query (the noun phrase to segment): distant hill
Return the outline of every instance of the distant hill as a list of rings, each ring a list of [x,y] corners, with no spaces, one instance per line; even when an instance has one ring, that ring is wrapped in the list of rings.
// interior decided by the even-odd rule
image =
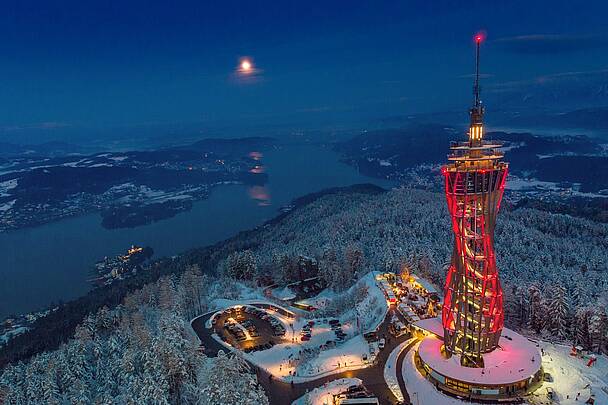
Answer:
[[[580,183],[582,192],[596,192],[608,188],[608,157],[603,155],[603,150],[598,140],[585,136],[540,136],[529,133],[488,132],[485,139],[501,140],[504,144],[505,158],[510,164],[511,173],[527,177],[533,177],[542,181]],[[405,172],[421,165],[430,165],[444,164],[449,150],[450,141],[465,140],[466,136],[463,131],[449,126],[431,125],[411,125],[401,128],[364,132],[345,142],[337,143],[334,148],[342,155],[345,162],[354,166],[363,174],[381,178],[398,178]]]
[[[4,142],[0,142],[0,157],[15,157],[27,155],[28,156],[42,156],[49,157],[62,156],[72,154],[86,153],[86,148],[68,143],[64,142],[58,142],[54,141],[37,144],[29,144],[21,145],[13,143]]]

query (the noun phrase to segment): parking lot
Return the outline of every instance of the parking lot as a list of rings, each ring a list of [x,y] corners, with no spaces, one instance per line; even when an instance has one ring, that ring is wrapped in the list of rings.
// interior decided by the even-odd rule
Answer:
[[[215,333],[228,343],[234,347],[245,352],[248,352],[267,349],[276,344],[286,342],[286,336],[291,336],[291,332],[286,330],[277,318],[267,313],[263,310],[249,306],[241,306],[226,309],[212,319],[212,323]]]

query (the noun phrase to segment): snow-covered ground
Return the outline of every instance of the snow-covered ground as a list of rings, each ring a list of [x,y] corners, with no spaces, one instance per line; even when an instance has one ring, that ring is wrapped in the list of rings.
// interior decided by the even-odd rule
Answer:
[[[317,388],[306,394],[293,402],[292,405],[329,405],[333,404],[333,396],[341,393],[347,390],[350,386],[363,384],[361,380],[356,378],[345,378],[332,381],[323,385],[323,386]]]
[[[560,187],[556,182],[541,181],[536,179],[528,179],[520,178],[510,174],[509,176],[509,180],[506,184],[507,190],[520,191],[548,191],[558,193],[563,193],[574,196],[592,198],[606,198],[607,194],[598,193],[582,192],[577,190],[577,187],[580,187],[580,183],[574,183],[572,189]]]
[[[404,401],[404,398],[398,383],[397,374],[397,360],[399,356],[402,352],[408,345],[412,343],[413,338],[407,340],[403,342],[394,349],[389,355],[385,364],[384,371],[384,378],[389,388],[395,396],[399,401]]]
[[[0,197],[5,197],[10,195],[8,192],[18,186],[18,179],[11,179],[13,180],[9,180],[2,182],[0,182]]]
[[[16,199],[14,199],[6,203],[0,205],[0,211],[7,211],[11,209],[14,205],[16,201]]]
[[[298,303],[306,305],[310,305],[316,308],[322,309],[326,308],[329,303],[337,296],[335,292],[329,289],[325,289],[318,294],[318,295],[298,301]]]
[[[351,294],[363,285],[367,287],[367,295],[352,308],[347,309],[335,318],[329,317],[317,318],[300,315],[293,320],[273,311],[267,311],[285,325],[286,333],[284,342],[265,350],[242,354],[251,362],[273,374],[276,378],[286,381],[304,382],[324,376],[342,372],[346,369],[351,370],[368,367],[378,350],[377,344],[370,345],[361,334],[375,329],[383,320],[388,310],[388,305],[383,293],[376,283],[373,273],[368,273],[357,284],[341,294]],[[269,303],[259,291],[240,284],[236,286],[241,299],[224,299],[220,298],[213,300],[213,306],[218,309],[224,309],[231,306],[255,303]],[[328,322],[329,319],[339,319],[342,331],[347,335],[343,343],[337,341],[335,333]],[[302,341],[300,332],[309,321],[313,321],[310,341]],[[324,292],[319,295],[329,300],[335,299],[340,295],[332,292]],[[230,350],[236,349],[219,340],[218,341]],[[206,327],[211,327],[209,321]],[[287,310],[291,308],[281,306]],[[335,343],[327,345],[330,341]]]
[[[343,343],[331,348],[325,346],[326,342],[336,340],[335,334],[328,323],[318,319],[311,319],[300,317],[294,321],[286,318],[277,313],[271,313],[286,326],[286,343],[276,345],[269,349],[245,354],[253,363],[265,369],[280,380],[302,382],[344,371],[346,369],[356,369],[368,367],[372,359],[371,347],[360,334],[357,334],[356,327],[351,323],[342,323],[342,329],[350,338]],[[311,340],[302,342],[300,338],[300,332],[302,328],[310,320],[314,320],[315,323],[311,331]],[[296,340],[292,341],[292,333],[289,323],[293,324],[293,335]],[[373,346],[374,352],[378,352],[377,346]]]
[[[543,369],[552,376],[553,382],[543,382],[543,386],[527,399],[528,403],[536,405],[557,403],[563,405],[573,405],[585,403],[593,393],[597,405],[608,404],[608,359],[605,355],[597,356],[597,361],[592,367],[587,366],[589,358],[570,356],[570,347],[541,342],[540,345],[544,352],[543,358]],[[552,387],[557,397],[552,403],[547,397],[547,387]],[[576,399],[579,392],[581,395]]]
[[[334,348],[320,352],[319,355],[308,362],[300,365],[297,369],[298,375],[305,377],[331,374],[333,372],[341,372],[347,369],[353,369],[364,368],[368,366],[372,358],[370,351],[370,346],[366,340],[361,335],[357,335],[341,345]],[[376,346],[374,347],[375,353],[379,352]]]
[[[7,343],[10,340],[16,336],[17,336],[28,331],[31,328],[25,327],[21,327],[14,329],[2,335],[0,335],[0,347]]]
[[[368,297],[355,307],[355,312],[358,317],[361,324],[362,333],[376,330],[383,321],[389,309],[389,305],[383,291],[377,283],[376,281],[374,272],[370,272],[359,281],[359,283],[365,283],[368,287]],[[357,287],[355,286],[350,289]]]
[[[272,296],[280,300],[288,300],[293,299],[297,296],[296,295],[288,286],[284,286],[286,287],[273,289],[272,292]]]

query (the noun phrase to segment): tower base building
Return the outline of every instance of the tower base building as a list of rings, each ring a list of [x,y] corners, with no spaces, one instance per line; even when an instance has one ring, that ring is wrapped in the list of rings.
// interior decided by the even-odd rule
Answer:
[[[418,321],[414,326],[422,340],[415,350],[414,355],[414,364],[418,372],[428,380],[437,389],[448,395],[460,397],[469,400],[493,402],[517,402],[522,397],[537,389],[542,383],[543,377],[541,353],[537,345],[514,331],[504,328],[496,349],[484,355],[484,368],[476,368],[463,366],[459,355],[446,356],[444,345],[443,328],[439,317]]]

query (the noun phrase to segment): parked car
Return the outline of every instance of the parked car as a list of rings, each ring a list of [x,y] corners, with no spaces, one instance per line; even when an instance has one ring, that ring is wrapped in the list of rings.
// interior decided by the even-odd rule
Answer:
[[[381,351],[385,346],[385,339],[383,338],[379,340],[378,345],[378,347]]]

